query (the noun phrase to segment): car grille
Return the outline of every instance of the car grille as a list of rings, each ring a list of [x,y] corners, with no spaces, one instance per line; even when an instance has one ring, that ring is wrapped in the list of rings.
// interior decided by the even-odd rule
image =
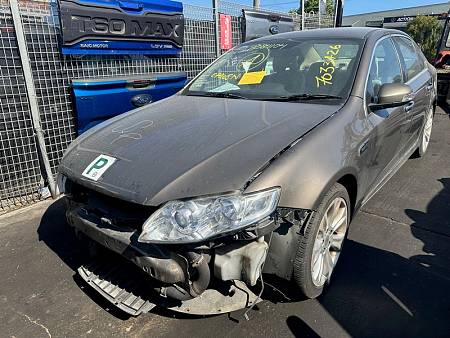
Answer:
[[[81,205],[88,213],[96,216],[105,221],[120,227],[124,227],[137,229],[141,229],[144,222],[157,208],[150,206],[145,206],[125,201],[118,198],[112,197],[98,192],[80,185],[67,179],[66,186],[66,194],[69,199]]]

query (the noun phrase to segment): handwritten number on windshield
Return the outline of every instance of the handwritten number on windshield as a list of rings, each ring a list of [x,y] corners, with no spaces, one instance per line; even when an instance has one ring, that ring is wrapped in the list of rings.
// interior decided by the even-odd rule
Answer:
[[[336,58],[341,48],[341,45],[330,45],[325,55],[323,64],[320,68],[320,74],[315,77],[316,81],[317,88],[327,85],[332,85],[333,75],[335,71],[336,63]]]

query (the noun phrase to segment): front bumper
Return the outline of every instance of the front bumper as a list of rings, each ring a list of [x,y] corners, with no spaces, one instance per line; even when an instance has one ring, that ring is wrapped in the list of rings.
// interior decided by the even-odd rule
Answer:
[[[181,282],[186,279],[185,272],[187,269],[187,262],[185,258],[170,251],[161,246],[137,242],[139,236],[138,231],[131,228],[117,227],[110,224],[103,224],[101,219],[91,215],[81,207],[69,208],[66,213],[69,224],[103,246],[119,254],[132,262],[153,278],[162,282],[172,284]]]

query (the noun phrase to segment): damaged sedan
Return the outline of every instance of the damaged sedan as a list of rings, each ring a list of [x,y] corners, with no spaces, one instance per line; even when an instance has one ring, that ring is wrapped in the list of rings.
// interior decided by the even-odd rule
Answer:
[[[423,156],[430,140],[436,96],[436,74],[414,42],[404,33],[393,30],[361,28],[339,28],[287,33],[246,42],[226,53],[192,80],[181,92],[169,98],[123,114],[94,127],[74,141],[67,151],[59,167],[58,187],[66,196],[68,222],[78,233],[109,250],[108,260],[79,267],[80,276],[106,298],[123,310],[134,315],[150,310],[155,304],[177,311],[195,314],[214,314],[251,306],[258,302],[264,274],[271,274],[290,281],[308,298],[318,297],[329,282],[340,255],[352,217],[412,155]],[[132,289],[137,282],[142,293]],[[119,268],[123,261],[128,270]]]

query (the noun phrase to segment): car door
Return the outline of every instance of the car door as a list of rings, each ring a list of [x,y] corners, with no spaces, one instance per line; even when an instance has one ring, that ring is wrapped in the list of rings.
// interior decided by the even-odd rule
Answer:
[[[367,141],[360,150],[361,157],[365,166],[364,174],[367,188],[367,195],[376,190],[383,180],[399,161],[404,145],[404,140],[403,136],[408,124],[408,118],[403,106],[373,111],[370,110],[370,103],[377,103],[379,90],[382,85],[388,83],[403,83],[403,75],[398,54],[390,37],[385,37],[377,43],[374,49],[366,85],[365,104],[367,115],[367,122],[371,129]]]
[[[404,71],[406,83],[412,88],[414,98],[412,103],[405,107],[406,112],[408,116],[408,126],[404,133],[406,147],[405,151],[412,147],[420,136],[423,126],[425,114],[431,105],[431,95],[433,87],[432,77],[425,63],[420,51],[418,51],[414,42],[405,36],[394,36],[393,39],[399,54],[401,63]]]

